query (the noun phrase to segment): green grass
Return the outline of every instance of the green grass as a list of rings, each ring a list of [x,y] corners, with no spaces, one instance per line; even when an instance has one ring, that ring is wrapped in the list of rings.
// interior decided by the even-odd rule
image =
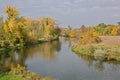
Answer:
[[[92,56],[97,60],[101,60],[110,61],[108,60],[116,61],[120,61],[120,46],[105,46],[96,44],[93,44],[89,45],[75,45],[72,47],[72,51],[79,55],[84,55],[91,56],[92,58]]]
[[[17,67],[12,67],[10,71],[6,72],[1,72],[0,75],[0,80],[54,80],[52,78],[48,76],[43,78],[36,74],[37,73],[32,72],[28,72],[26,69],[26,67],[23,67],[18,64]]]
[[[1,74],[0,76],[0,80],[31,80],[27,78],[24,78],[18,75],[14,75],[9,73],[4,73],[6,74]]]

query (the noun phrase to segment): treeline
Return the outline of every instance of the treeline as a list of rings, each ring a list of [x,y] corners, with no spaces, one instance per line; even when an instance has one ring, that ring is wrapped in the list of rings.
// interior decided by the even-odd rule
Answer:
[[[61,36],[71,38],[77,38],[79,44],[83,44],[95,42],[100,42],[101,41],[98,34],[94,28],[95,27],[85,27],[83,24],[80,28],[72,29],[73,28],[69,26],[66,28],[62,28],[61,31]]]
[[[51,41],[57,39],[58,39],[60,32],[60,30],[58,26],[53,18],[45,18],[45,17],[37,19],[36,20],[31,18],[27,18],[23,16],[19,16],[19,10],[16,8],[10,5],[5,8],[5,12],[7,15],[7,17],[4,21],[2,17],[0,19],[0,47],[5,47],[5,48],[9,46],[23,46],[28,44],[32,44],[45,41]]]
[[[119,24],[117,25],[109,25],[111,24],[107,25],[103,23],[99,24],[97,26],[93,27],[97,33],[101,36],[119,36],[120,34],[120,25]]]
[[[101,23],[96,26],[87,27],[83,25],[80,28],[74,29],[73,30],[71,26],[69,26],[66,28],[59,28],[54,19],[52,18],[45,18],[45,17],[37,19],[28,18],[23,16],[19,16],[19,10],[14,7],[10,5],[5,8],[6,15],[7,13],[7,17],[4,21],[2,17],[0,17],[0,47],[15,46],[25,46],[23,45],[38,43],[38,42],[51,41],[59,38],[59,36],[70,37],[75,38],[77,38],[81,41],[78,41],[82,44],[97,42],[99,42],[101,41],[99,37],[100,36],[116,36],[120,35],[120,25],[107,25],[103,23]]]
[[[104,40],[103,43],[99,43],[102,42],[103,38],[99,36],[120,36],[120,25],[107,25],[103,23],[102,23],[96,26],[90,27],[86,27],[83,25],[79,30],[78,40],[77,43],[72,46],[72,51],[76,53],[78,55],[86,55],[91,57],[96,60],[105,61],[120,61],[120,46],[118,45],[111,45],[113,46],[107,45],[106,45]],[[114,40],[113,38],[113,41],[109,41],[112,43]]]
[[[61,31],[61,36],[73,38],[77,38],[81,41],[78,41],[82,44],[91,43],[98,42],[102,41],[101,40],[99,36],[119,36],[120,34],[120,25],[119,24],[117,25],[107,25],[103,23],[101,23],[95,26],[91,26],[87,27],[83,25],[79,28],[75,29],[73,29],[69,26],[66,28],[62,28]]]

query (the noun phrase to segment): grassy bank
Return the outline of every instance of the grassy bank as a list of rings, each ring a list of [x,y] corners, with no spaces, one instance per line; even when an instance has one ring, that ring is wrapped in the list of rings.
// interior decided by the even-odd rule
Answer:
[[[76,53],[76,54],[85,55],[91,56],[95,58],[93,59],[99,60],[103,60],[108,61],[112,60],[116,61],[120,61],[120,46],[109,46],[105,45],[93,44],[88,44],[84,45],[75,45],[72,47],[72,51]]]
[[[43,78],[36,74],[32,72],[27,71],[25,67],[21,67],[19,64],[16,68],[11,68],[11,71],[0,74],[0,80],[54,80],[50,77],[45,77]]]
[[[20,76],[11,74],[9,73],[5,73],[0,75],[0,80],[30,80],[28,78],[24,78]]]

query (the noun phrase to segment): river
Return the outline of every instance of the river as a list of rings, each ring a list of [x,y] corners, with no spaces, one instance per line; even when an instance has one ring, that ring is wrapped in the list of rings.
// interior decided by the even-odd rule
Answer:
[[[30,46],[26,48],[18,50],[14,50],[12,51],[7,55],[1,56],[0,59],[1,63],[4,62],[4,64],[0,66],[1,70],[4,67],[8,67],[11,65],[20,64],[26,66],[28,70],[34,72],[43,77],[46,76],[50,76],[56,79],[57,80],[119,80],[120,78],[120,64],[117,62],[106,62],[96,61],[91,58],[87,56],[80,55],[76,55],[75,53],[71,51],[71,46],[74,44],[73,39],[60,38],[60,40],[58,41],[54,41],[50,43],[44,43],[32,46]]]

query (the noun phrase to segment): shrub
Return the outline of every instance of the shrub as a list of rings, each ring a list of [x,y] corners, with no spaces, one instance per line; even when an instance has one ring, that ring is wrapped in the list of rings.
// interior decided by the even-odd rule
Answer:
[[[101,49],[96,49],[94,53],[94,58],[96,59],[105,60],[106,56],[106,51]]]
[[[42,78],[38,75],[33,72],[28,72],[25,67],[23,67],[18,64],[17,67],[12,67],[10,73],[10,74],[15,75],[17,75],[21,77],[22,78],[26,78],[28,80],[54,80],[50,77],[48,77]]]

